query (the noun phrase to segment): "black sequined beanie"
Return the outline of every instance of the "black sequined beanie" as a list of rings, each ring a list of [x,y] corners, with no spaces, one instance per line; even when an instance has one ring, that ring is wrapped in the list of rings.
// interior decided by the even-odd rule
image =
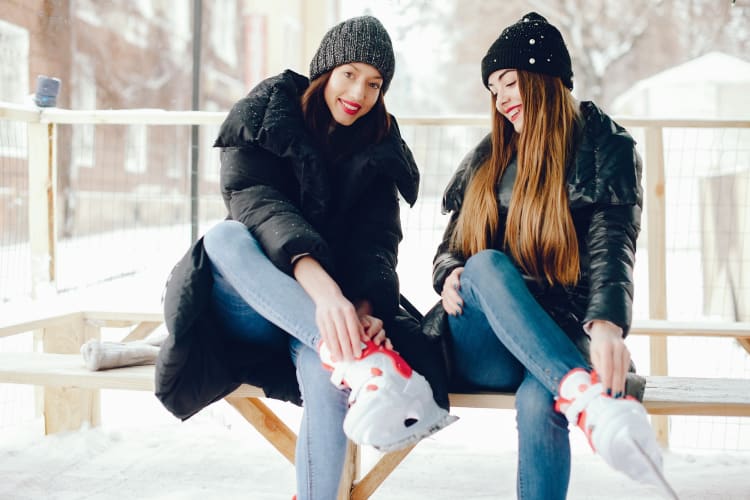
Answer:
[[[573,75],[571,59],[560,31],[542,16],[535,12],[530,12],[517,22],[503,30],[499,37],[491,46],[481,62],[482,82],[486,87],[488,78],[497,69],[518,69],[560,77],[567,88],[573,89]]]
[[[390,38],[386,30],[379,20],[371,16],[362,16],[349,19],[338,24],[329,30],[324,36],[319,47],[310,64],[310,72],[309,76],[311,81],[340,65],[353,62],[362,62],[372,65],[380,72],[383,79],[382,92],[386,92],[392,79],[395,68],[395,58]]]

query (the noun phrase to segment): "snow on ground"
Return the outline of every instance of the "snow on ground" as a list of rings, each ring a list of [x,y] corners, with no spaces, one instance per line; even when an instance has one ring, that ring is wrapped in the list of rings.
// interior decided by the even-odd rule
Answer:
[[[0,499],[112,500],[121,499],[195,500],[209,498],[234,499],[289,500],[294,492],[294,469],[226,403],[219,402],[184,423],[172,418],[150,394],[112,391],[103,391],[103,427],[43,437],[38,420],[34,425],[0,431]],[[502,499],[515,497],[516,440],[513,411],[458,409],[459,422],[419,444],[372,498],[376,500],[401,500],[428,499],[441,500]],[[684,452],[676,451],[665,454],[665,472],[682,499],[750,499],[750,452]],[[579,431],[572,433],[574,457],[569,498],[618,500],[659,498],[653,489],[635,483],[608,468],[599,458],[592,454]],[[271,402],[293,429],[297,426],[300,411],[291,405]],[[365,455],[365,468],[378,456],[373,451]]]

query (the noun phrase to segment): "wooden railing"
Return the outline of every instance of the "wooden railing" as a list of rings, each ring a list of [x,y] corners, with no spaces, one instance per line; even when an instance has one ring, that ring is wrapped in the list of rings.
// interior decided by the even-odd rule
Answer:
[[[56,126],[63,124],[130,124],[153,125],[218,125],[224,120],[225,112],[166,111],[162,110],[111,110],[73,111],[54,108],[44,109],[0,103],[0,119],[27,123],[28,129],[29,238],[32,257],[32,289],[36,290],[54,281],[56,261],[56,247],[55,208],[57,200]],[[667,311],[665,173],[664,130],[672,128],[750,129],[750,120],[668,120],[616,117],[617,122],[629,129],[643,129],[645,141],[643,147],[645,166],[645,211],[648,251],[649,319],[667,319]],[[403,117],[398,120],[401,127],[467,126],[489,128],[488,117],[452,116],[448,117]],[[652,336],[650,340],[650,374],[663,376],[668,373],[666,337]],[[666,417],[655,417],[664,421],[656,427],[662,435],[666,435]]]

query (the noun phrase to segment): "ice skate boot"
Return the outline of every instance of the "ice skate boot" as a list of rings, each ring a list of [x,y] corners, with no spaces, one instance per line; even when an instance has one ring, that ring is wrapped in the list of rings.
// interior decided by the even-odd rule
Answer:
[[[640,402],[630,396],[616,399],[602,393],[603,388],[595,372],[591,373],[581,368],[570,371],[562,380],[555,406],[556,410],[566,415],[568,421],[575,424],[583,430],[593,450],[602,457],[607,464],[636,481],[648,483],[655,486],[668,498],[678,498],[663,475],[662,454],[644,408]]]
[[[320,353],[324,366],[332,371],[331,382],[338,387],[349,387],[351,391],[349,398],[349,408],[343,423],[344,431],[348,438],[358,444],[370,445],[382,452],[390,452],[412,445],[452,423],[458,419],[435,403],[430,385],[424,377],[412,369],[404,359],[392,350],[368,342],[363,345],[362,355],[357,359],[349,362],[333,362],[325,344],[321,344]]]

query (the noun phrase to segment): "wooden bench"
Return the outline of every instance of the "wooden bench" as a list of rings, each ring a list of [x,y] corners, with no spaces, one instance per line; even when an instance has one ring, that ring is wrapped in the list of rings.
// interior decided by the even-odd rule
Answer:
[[[84,422],[99,425],[99,389],[154,390],[154,366],[130,367],[94,372],[85,368],[79,349],[87,340],[100,337],[102,328],[125,328],[127,333],[122,340],[144,339],[162,323],[161,313],[101,311],[81,311],[40,315],[27,319],[3,318],[0,322],[0,338],[32,331],[41,341],[43,352],[0,352],[0,383],[26,384],[45,387],[43,409],[46,433],[79,429]],[[644,404],[651,415],[685,415],[750,416],[750,379],[683,378],[664,376],[648,376]],[[260,388],[244,385],[226,397],[227,401],[285,457],[294,464],[296,434],[262,402],[263,394]],[[385,455],[364,475],[360,469],[360,448],[350,442],[339,499],[367,499],[408,454],[413,447]],[[634,325],[631,335],[728,337],[750,339],[750,323],[681,323],[665,321],[641,321]],[[451,404],[455,407],[499,409],[512,409],[515,401],[512,394],[490,393],[450,394]]]

